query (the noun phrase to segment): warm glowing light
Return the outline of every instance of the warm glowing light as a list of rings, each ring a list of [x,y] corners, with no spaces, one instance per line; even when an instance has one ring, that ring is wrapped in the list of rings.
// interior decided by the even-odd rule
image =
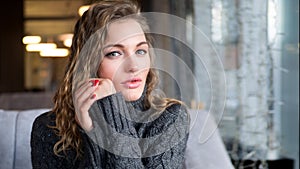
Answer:
[[[47,50],[52,49],[54,49],[58,46],[54,43],[39,43],[37,44],[29,44],[26,46],[26,50],[30,52],[37,51]]]
[[[78,11],[79,15],[82,16],[84,12],[88,10],[90,6],[91,5],[83,5],[85,6],[81,6]]]
[[[42,42],[41,41],[41,37],[39,36],[25,36],[25,38],[24,36],[22,40],[23,44],[34,44]]]
[[[67,39],[63,41],[63,44],[67,47],[71,47],[72,43],[72,39]]]
[[[73,38],[73,34],[71,33],[64,33],[66,34],[62,34],[58,35],[58,40],[63,41],[67,39],[72,39]]]
[[[72,33],[68,33],[64,34],[58,35],[58,40],[63,41],[63,44],[67,47],[71,47],[73,35]]]
[[[44,57],[65,57],[69,55],[69,50],[65,48],[55,48],[57,49],[42,50],[40,53],[41,56]]]

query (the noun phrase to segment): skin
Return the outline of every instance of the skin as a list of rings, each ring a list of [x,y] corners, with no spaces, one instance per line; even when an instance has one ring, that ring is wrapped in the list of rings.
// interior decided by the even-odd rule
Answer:
[[[128,19],[126,20],[113,22],[109,26],[107,36],[102,49],[103,59],[98,70],[98,76],[101,78],[91,79],[82,85],[75,93],[75,100],[74,104],[76,115],[76,121],[84,130],[89,131],[93,128],[92,121],[89,115],[88,111],[92,104],[97,100],[116,93],[117,92],[121,92],[126,101],[133,101],[139,99],[143,92],[150,67],[150,63],[149,48],[143,31],[139,24],[134,19]]]

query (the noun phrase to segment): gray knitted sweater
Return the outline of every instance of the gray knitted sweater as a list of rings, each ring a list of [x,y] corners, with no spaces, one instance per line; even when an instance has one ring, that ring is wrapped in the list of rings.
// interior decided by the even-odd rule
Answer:
[[[78,168],[93,169],[141,169],[145,168],[154,169],[179,169],[183,168],[184,162],[184,156],[188,137],[189,121],[186,108],[179,104],[174,104],[159,112],[151,109],[147,109],[144,105],[144,93],[139,100],[131,102],[126,102],[121,94],[118,93],[99,100],[94,103],[89,111],[91,117],[93,121],[94,129],[87,133],[80,129],[83,142],[83,148],[84,153],[82,158],[76,158],[76,151],[72,149],[67,150],[67,155],[57,156],[53,153],[53,146],[59,139],[54,130],[47,126],[55,126],[55,114],[51,112],[44,113],[35,119],[32,130],[31,137],[31,152],[33,169],[45,169],[49,168],[70,169]]]

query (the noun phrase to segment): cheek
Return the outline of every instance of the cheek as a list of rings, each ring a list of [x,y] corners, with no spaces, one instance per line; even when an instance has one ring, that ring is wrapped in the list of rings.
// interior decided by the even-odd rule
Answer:
[[[139,61],[140,63],[139,64],[141,69],[149,69],[151,64],[150,57],[148,56],[143,58],[142,57]]]
[[[113,78],[115,74],[117,69],[116,70],[117,66],[115,64],[108,62],[105,60],[103,60],[98,70],[98,75],[100,78],[104,78],[108,79],[113,80]]]
[[[149,56],[146,60],[144,59],[142,63],[142,66],[141,66],[143,70],[142,71],[142,78],[143,76],[145,83],[151,66],[151,62]]]

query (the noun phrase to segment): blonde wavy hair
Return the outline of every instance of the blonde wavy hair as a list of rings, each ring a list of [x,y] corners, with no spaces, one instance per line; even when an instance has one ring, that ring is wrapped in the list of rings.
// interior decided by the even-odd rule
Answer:
[[[65,155],[67,149],[76,149],[76,158],[80,157],[83,153],[82,148],[82,141],[78,125],[75,119],[75,111],[73,103],[73,93],[82,81],[90,78],[97,77],[97,71],[103,56],[99,51],[101,51],[101,47],[105,39],[105,34],[109,23],[118,19],[128,18],[133,19],[139,23],[145,33],[146,38],[151,48],[152,38],[149,32],[149,27],[145,19],[140,14],[140,9],[137,2],[116,0],[104,0],[90,6],[89,10],[85,12],[81,18],[77,22],[74,29],[74,33],[69,60],[63,80],[54,97],[54,107],[52,112],[56,114],[55,126],[49,126],[56,131],[56,133],[61,139],[54,145],[53,150],[58,157],[62,151]],[[150,68],[146,82],[146,95],[145,103],[147,107],[151,107],[155,109],[162,110],[171,105],[177,103],[181,104],[181,102],[177,100],[168,98],[162,98],[152,94],[158,82],[158,77],[154,69]],[[153,65],[154,52],[148,51]]]

